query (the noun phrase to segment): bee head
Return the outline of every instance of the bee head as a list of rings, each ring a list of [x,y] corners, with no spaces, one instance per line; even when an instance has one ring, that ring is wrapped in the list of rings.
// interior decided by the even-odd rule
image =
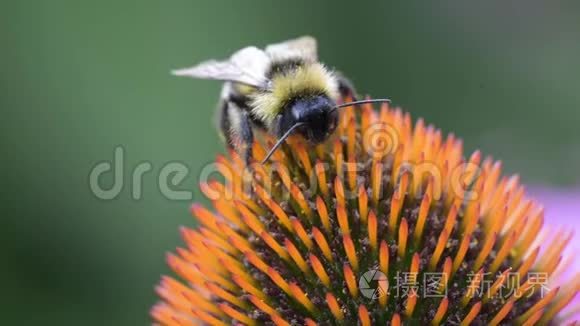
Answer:
[[[317,144],[326,140],[335,130],[338,122],[338,112],[332,109],[336,104],[326,96],[319,95],[310,97],[302,98],[297,99],[285,109],[278,120],[277,131],[278,137],[284,135],[289,129],[298,124],[300,125],[295,132],[303,136],[309,142],[313,144]]]
[[[286,107],[282,114],[278,115],[274,126],[275,132],[279,139],[266,155],[262,162],[263,165],[283,143],[288,137],[294,133],[299,133],[310,142],[314,144],[320,143],[327,139],[335,130],[338,122],[338,115],[337,110],[345,107],[369,103],[390,103],[390,99],[372,99],[362,100],[344,103],[337,105],[326,96],[319,95],[311,97],[297,99]]]

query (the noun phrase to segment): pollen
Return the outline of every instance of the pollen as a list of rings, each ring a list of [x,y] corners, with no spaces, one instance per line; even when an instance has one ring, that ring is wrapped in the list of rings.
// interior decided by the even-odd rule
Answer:
[[[163,276],[155,290],[161,301],[150,310],[154,323],[161,325],[401,325],[414,324],[449,325],[564,325],[574,322],[571,318],[580,308],[572,302],[580,288],[580,273],[569,268],[570,257],[562,256],[573,235],[565,230],[551,230],[544,227],[544,212],[541,204],[529,199],[518,177],[503,176],[500,164],[481,152],[464,153],[461,140],[452,134],[448,136],[422,119],[413,122],[410,114],[385,103],[378,107],[367,104],[343,108],[335,135],[315,148],[298,137],[291,137],[264,166],[259,163],[274,140],[266,136],[256,138],[253,148],[254,162],[248,167],[240,156],[233,152],[216,158],[216,178],[200,183],[201,192],[209,199],[210,207],[194,204],[190,210],[198,223],[196,228],[180,228],[184,245],[167,256],[167,263],[176,276]]]

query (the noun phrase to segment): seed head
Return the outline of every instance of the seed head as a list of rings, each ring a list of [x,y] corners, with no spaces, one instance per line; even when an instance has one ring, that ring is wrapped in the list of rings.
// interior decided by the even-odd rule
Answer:
[[[157,289],[161,301],[151,310],[155,323],[167,325],[207,324],[212,325],[244,324],[249,325],[355,325],[401,325],[409,322],[454,325],[523,325],[559,323],[567,317],[562,312],[580,288],[580,277],[572,278],[564,287],[560,275],[566,266],[560,254],[573,236],[565,231],[550,232],[544,229],[543,207],[528,198],[517,177],[501,176],[501,164],[476,152],[465,159],[461,140],[452,135],[444,138],[440,130],[419,120],[412,126],[410,114],[384,105],[376,110],[369,104],[343,110],[335,138],[314,148],[296,138],[289,140],[267,165],[254,164],[246,168],[238,154],[218,157],[214,166],[222,177],[201,184],[201,189],[213,204],[213,210],[194,204],[191,210],[201,225],[196,229],[182,228],[182,235],[186,245],[167,257],[168,263],[179,278],[163,277]],[[253,146],[253,157],[260,162],[272,140],[265,136]]]

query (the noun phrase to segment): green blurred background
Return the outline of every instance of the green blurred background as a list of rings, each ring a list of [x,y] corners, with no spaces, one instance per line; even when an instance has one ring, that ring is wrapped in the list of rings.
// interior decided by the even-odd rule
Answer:
[[[225,57],[235,50],[251,43],[260,46],[305,34],[317,36],[322,60],[348,74],[361,92],[394,99],[395,103],[447,131],[463,136],[467,150],[480,148],[505,162],[507,172],[520,172],[526,184],[579,185],[580,147],[580,1],[548,1],[436,2],[390,4],[386,1],[367,2],[259,1],[11,1],[0,1],[0,165],[1,169],[0,274],[0,309],[2,324],[139,325],[149,323],[148,310],[155,300],[153,288],[162,273],[167,273],[163,254],[180,244],[177,225],[195,225],[187,210],[192,201],[203,201],[196,187],[199,170],[223,148],[211,122],[220,84],[170,77],[169,69],[186,66],[211,57]],[[116,145],[125,148],[124,188],[115,200],[101,200],[92,195],[88,182],[90,169],[100,161],[111,161]],[[179,189],[194,190],[193,200],[170,201],[158,190],[157,175],[166,162],[184,162],[191,170]],[[131,198],[130,175],[139,162],[150,162],[154,169],[143,178],[143,195],[139,201]],[[103,188],[112,183],[111,172],[104,177]]]

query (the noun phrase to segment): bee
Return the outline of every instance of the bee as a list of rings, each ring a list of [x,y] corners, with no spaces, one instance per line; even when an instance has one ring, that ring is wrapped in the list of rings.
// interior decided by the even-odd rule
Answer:
[[[318,61],[317,42],[313,37],[304,36],[299,38],[266,46],[263,50],[253,46],[246,47],[236,52],[228,59],[223,61],[209,60],[189,68],[174,70],[173,75],[202,79],[217,80],[224,82],[218,104],[218,127],[221,131],[228,147],[235,149],[240,153],[248,166],[252,158],[251,146],[254,141],[254,131],[258,129],[276,137],[277,141],[261,163],[265,163],[290,135],[298,133],[309,143],[314,145],[324,142],[334,131],[338,123],[338,108],[369,102],[384,102],[388,99],[356,101],[356,92],[350,81],[338,73],[331,70]],[[354,102],[337,105],[339,99],[348,97],[353,98]]]

